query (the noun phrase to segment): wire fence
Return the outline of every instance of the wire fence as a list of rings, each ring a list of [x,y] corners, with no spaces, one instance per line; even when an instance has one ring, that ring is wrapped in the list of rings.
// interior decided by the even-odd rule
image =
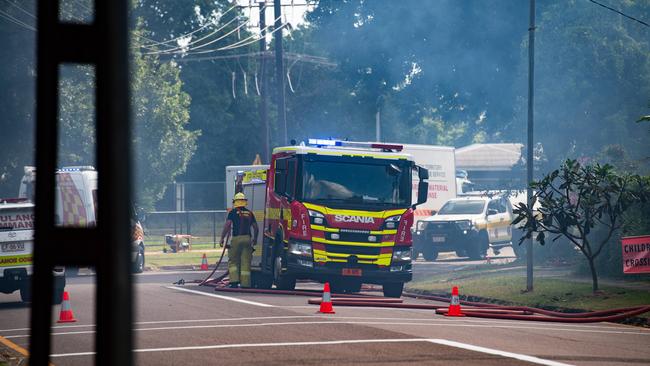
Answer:
[[[226,209],[226,187],[224,181],[216,181],[214,182],[177,182],[168,184],[164,196],[156,205],[156,211],[203,211],[222,210]]]
[[[214,248],[218,243],[225,219],[227,214],[226,210],[208,210],[204,211],[157,211],[147,213],[144,224],[146,234],[150,239],[151,244],[157,243],[162,245],[165,235],[173,235],[180,234],[191,235],[193,243],[208,244],[212,244]]]

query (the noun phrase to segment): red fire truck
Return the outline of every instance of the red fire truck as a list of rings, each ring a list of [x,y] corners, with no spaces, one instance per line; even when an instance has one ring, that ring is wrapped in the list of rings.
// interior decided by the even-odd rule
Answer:
[[[411,227],[413,223],[413,211],[416,205],[426,202],[428,185],[428,171],[415,165],[411,156],[401,152],[402,145],[312,139],[305,145],[281,147],[274,149],[265,187],[266,191],[264,214],[262,249],[254,269],[253,277],[256,287],[269,288],[274,284],[280,289],[294,289],[297,278],[331,282],[334,292],[357,292],[363,283],[382,285],[385,296],[400,297],[404,284],[412,279],[412,248]],[[412,180],[415,173],[419,181],[417,199],[412,198]]]

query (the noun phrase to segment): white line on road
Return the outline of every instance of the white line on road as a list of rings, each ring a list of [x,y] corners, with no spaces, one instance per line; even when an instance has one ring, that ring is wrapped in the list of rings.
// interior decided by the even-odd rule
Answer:
[[[233,297],[226,296],[208,293],[201,291],[192,290],[184,288],[173,286],[165,286],[165,288],[181,291],[192,293],[205,296],[217,298],[224,300],[226,300],[252,305],[263,307],[276,307],[273,305],[265,304],[263,303],[245,300]]]
[[[222,322],[232,322],[248,320],[296,319],[305,318],[351,319],[366,320],[391,320],[414,321],[431,321],[455,323],[502,324],[510,325],[517,324],[523,324],[519,321],[503,320],[492,320],[465,318],[464,319],[433,316],[426,318],[382,317],[347,316],[335,315],[322,315],[315,314],[311,315],[272,316],[262,317],[215,318],[203,319],[161,320],[134,322],[133,325],[168,324],[197,323]],[[643,332],[642,335],[650,335],[650,330],[643,328],[630,326],[626,326],[618,324],[598,323],[592,325],[588,324],[539,323],[536,324],[543,325],[544,329],[553,330],[557,328],[561,328],[565,329],[569,326],[573,328],[583,328],[589,330],[602,329],[610,331],[621,331],[625,333],[630,333],[626,331]],[[52,329],[67,329],[95,327],[95,324],[77,325],[69,325],[53,326]],[[0,335],[4,335],[8,332],[29,331],[31,328],[15,328],[0,330]],[[376,308],[372,310],[397,310],[390,308]],[[313,305],[306,308],[315,309]],[[282,306],[282,308],[287,308],[287,306]]]
[[[568,366],[569,364],[543,359],[537,357],[514,353],[467,344],[443,339],[428,339],[429,342],[467,350],[510,358],[537,364],[552,366]]]
[[[204,350],[263,347],[285,347],[308,346],[331,345],[361,344],[378,343],[399,343],[428,342],[467,350],[516,359],[542,365],[555,366],[571,366],[568,364],[562,363],[531,356],[492,349],[441,339],[406,338],[408,339],[372,339],[350,340],[323,341],[301,342],[258,343],[230,344],[225,344],[202,346],[176,347],[160,348],[136,349],[133,351],[138,353],[155,352],[185,351],[190,350]],[[56,358],[78,356],[87,356],[94,355],[96,352],[80,352],[76,353],[51,354],[51,358]]]
[[[139,328],[133,329],[135,331],[187,330],[196,329],[225,328],[235,328],[258,327],[298,325],[334,324],[363,325],[398,326],[437,326],[465,328],[463,327],[480,328],[520,329],[527,330],[547,330],[571,332],[608,334],[643,335],[650,335],[650,333],[636,332],[599,330],[560,328],[552,328],[525,326],[508,325],[458,324],[452,324],[444,322],[432,321],[415,323],[411,322],[361,321],[338,321],[332,318],[334,320],[326,321],[279,322],[263,323],[239,324],[220,324],[204,325],[165,327]],[[80,331],[52,333],[51,336],[89,334],[95,334],[94,330]],[[23,338],[29,337],[28,333],[23,335],[18,335],[4,336],[8,339]]]

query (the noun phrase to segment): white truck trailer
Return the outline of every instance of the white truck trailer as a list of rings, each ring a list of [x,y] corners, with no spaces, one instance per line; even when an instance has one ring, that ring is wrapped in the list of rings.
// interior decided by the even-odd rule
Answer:
[[[410,144],[403,144],[403,152],[411,155],[417,165],[428,169],[429,173],[428,198],[427,202],[419,206],[415,211],[415,217],[414,222],[423,219],[432,215],[434,211],[438,211],[447,200],[457,197],[456,169],[455,162],[455,148],[443,146]],[[415,177],[412,185],[414,201],[417,197],[418,179]]]

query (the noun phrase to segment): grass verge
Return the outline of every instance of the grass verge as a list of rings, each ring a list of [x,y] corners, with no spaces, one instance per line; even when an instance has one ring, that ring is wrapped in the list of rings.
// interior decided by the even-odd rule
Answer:
[[[437,276],[429,280],[409,283],[407,289],[426,293],[449,294],[452,286],[458,286],[461,296],[467,296],[498,300],[504,303],[536,307],[593,310],[600,310],[650,304],[650,292],[613,286],[601,286],[601,293],[593,294],[591,290],[591,283],[554,278],[535,278],[534,292],[522,292],[526,287],[526,276],[519,273],[505,273],[497,272],[477,275],[472,272],[465,277],[456,275],[457,279],[450,281],[447,276]],[[641,316],[646,319],[650,318],[650,313],[646,313]]]
[[[198,249],[193,244],[193,250],[191,251],[175,253],[164,253],[160,251],[147,251],[145,256],[146,260],[146,266],[154,270],[167,266],[200,266],[203,254],[205,253],[207,257],[209,265],[214,265],[221,255],[221,248],[213,249],[211,245],[209,249]]]

